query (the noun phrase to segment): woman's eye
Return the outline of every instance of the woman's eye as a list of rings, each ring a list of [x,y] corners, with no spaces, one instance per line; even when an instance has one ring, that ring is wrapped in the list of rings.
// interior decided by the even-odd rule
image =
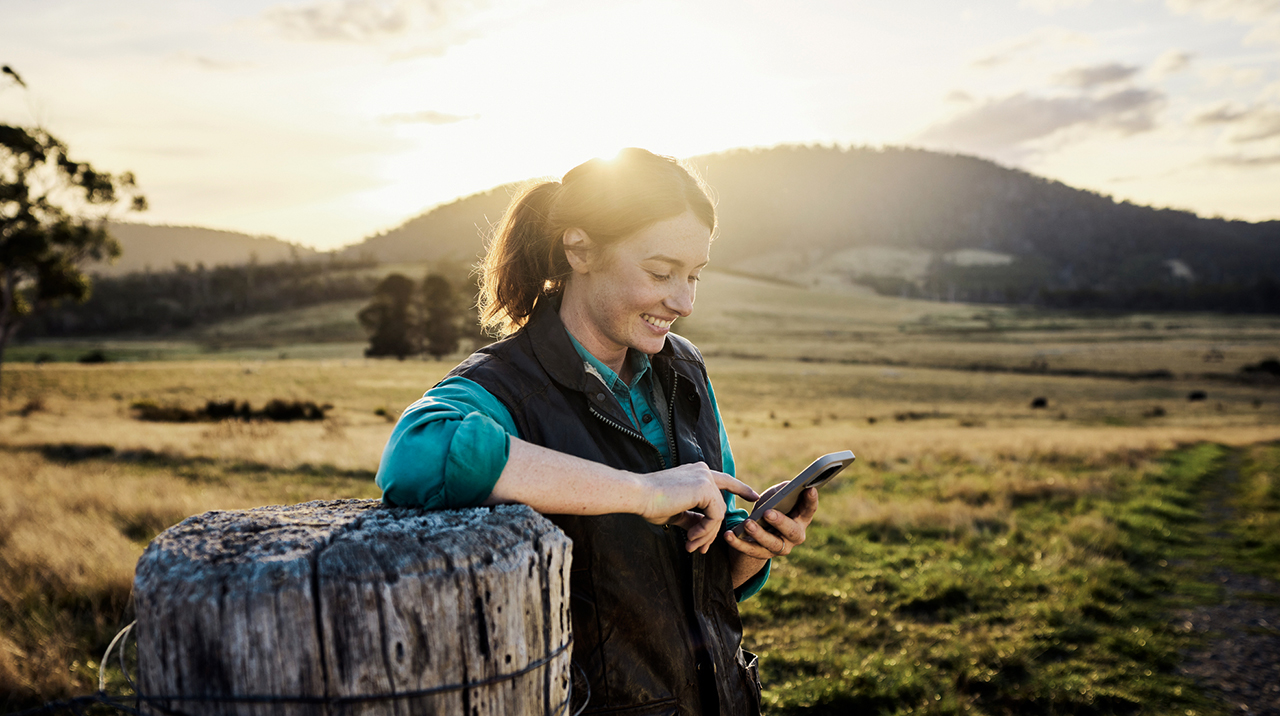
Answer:
[[[651,274],[656,280],[663,281],[669,280],[672,277],[668,274],[660,274],[651,272]]]

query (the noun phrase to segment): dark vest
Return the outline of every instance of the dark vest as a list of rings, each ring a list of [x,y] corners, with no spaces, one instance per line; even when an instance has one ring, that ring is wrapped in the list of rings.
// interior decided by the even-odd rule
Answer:
[[[760,687],[740,648],[742,630],[730,573],[729,548],[718,538],[705,555],[685,552],[685,529],[652,525],[636,514],[595,516],[548,515],[573,541],[571,584],[574,661],[584,669],[591,691],[587,714],[714,716],[758,715]],[[525,441],[638,474],[661,470],[660,453],[637,432],[614,396],[596,376],[586,373],[551,300],[542,300],[528,324],[516,333],[473,354],[450,373],[477,382],[506,406]],[[669,333],[663,350],[652,358],[656,387],[666,397],[668,426],[676,464],[704,462],[714,470],[723,469],[718,428],[707,390],[707,377],[701,355],[688,341]]]

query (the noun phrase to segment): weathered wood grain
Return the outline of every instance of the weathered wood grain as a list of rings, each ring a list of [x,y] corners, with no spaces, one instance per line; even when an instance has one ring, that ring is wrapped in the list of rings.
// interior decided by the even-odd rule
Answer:
[[[364,716],[546,714],[562,712],[569,693],[571,650],[565,649],[545,666],[508,679],[568,642],[570,541],[548,521],[522,505],[439,512],[383,507],[376,501],[348,500],[205,514],[187,519],[156,538],[139,561],[135,582],[140,691],[151,696],[224,697],[254,695],[321,697],[391,696],[451,686],[471,685],[408,698],[356,699],[330,704],[174,700],[153,704],[195,715],[293,716],[336,713]]]

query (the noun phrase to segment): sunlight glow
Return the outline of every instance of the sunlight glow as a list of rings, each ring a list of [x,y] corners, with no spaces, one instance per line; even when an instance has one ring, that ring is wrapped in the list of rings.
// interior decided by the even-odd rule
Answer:
[[[126,8],[75,0],[54,4],[15,0],[0,32],[6,63],[20,69],[34,89],[27,95],[0,85],[0,122],[41,123],[106,171],[134,170],[153,205],[145,220],[265,233],[323,248],[356,242],[456,197],[535,177],[558,176],[582,161],[632,145],[679,157],[786,142],[921,146],[984,156],[1073,184],[1155,203],[1248,218],[1276,217],[1280,179],[1280,137],[1265,132],[1280,103],[1280,44],[1252,40],[1257,22],[1170,11],[1167,3],[1048,4],[990,0],[958,5],[937,0],[820,0],[799,4],[722,0],[603,3],[586,0],[408,3],[405,27],[353,25],[335,15],[312,27],[317,0],[232,0],[217,4],[185,3],[175,12],[147,10],[155,0],[137,0]],[[1238,125],[1196,123],[1213,106],[1252,113],[1260,139],[1242,143]],[[1119,68],[1121,79],[1093,86],[1063,84],[1063,78],[1110,66]],[[1140,101],[1141,118],[1118,131],[1108,102]]]

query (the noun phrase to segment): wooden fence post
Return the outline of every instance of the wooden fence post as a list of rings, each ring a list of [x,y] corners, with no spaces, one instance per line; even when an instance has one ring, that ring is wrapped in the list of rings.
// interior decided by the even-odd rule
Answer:
[[[570,540],[545,518],[521,505],[438,512],[384,507],[374,500],[345,500],[202,514],[188,519],[156,537],[139,561],[135,579],[139,684],[146,712],[251,716],[462,714],[484,716],[566,713],[571,681],[569,599]]]

